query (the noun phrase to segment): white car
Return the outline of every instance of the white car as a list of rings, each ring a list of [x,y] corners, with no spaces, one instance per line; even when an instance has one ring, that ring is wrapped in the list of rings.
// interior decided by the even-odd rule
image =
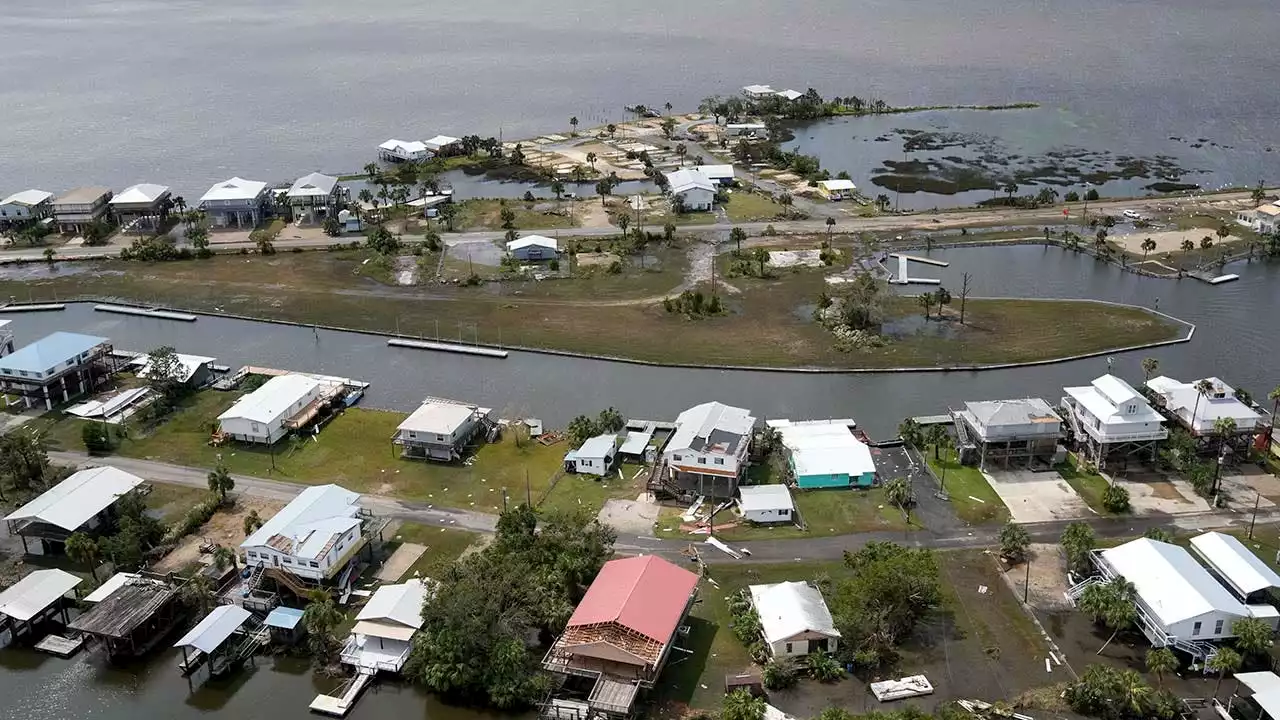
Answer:
[[[1124,210],[1122,214],[1125,218],[1133,220],[1140,220],[1144,219],[1142,215],[1138,212],[1133,210]]]

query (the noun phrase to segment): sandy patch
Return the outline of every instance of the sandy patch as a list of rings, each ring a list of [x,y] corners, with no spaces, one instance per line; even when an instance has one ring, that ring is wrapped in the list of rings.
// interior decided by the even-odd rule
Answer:
[[[1016,522],[1029,523],[1089,517],[1094,514],[1085,502],[1056,471],[1035,472],[1027,471],[999,471],[985,474],[992,487],[1004,502]]]
[[[1029,549],[1030,559],[1030,579],[1028,597],[1029,602],[1034,608],[1052,610],[1070,607],[1065,597],[1067,586],[1065,557],[1057,544],[1032,544]],[[1027,565],[1015,565],[1008,568],[1007,575],[1011,585],[1016,593],[1020,593],[1027,581]]]
[[[233,506],[217,511],[209,521],[181,541],[178,546],[153,566],[153,572],[162,573],[178,570],[201,559],[198,547],[206,541],[235,548],[244,540],[243,521],[250,511],[256,510],[260,518],[264,520],[272,516],[282,508],[284,503],[253,497],[239,496]]]
[[[377,573],[375,577],[385,582],[396,582],[411,567],[426,550],[425,546],[415,543],[404,543],[387,559]]]
[[[1168,253],[1176,255],[1183,252],[1182,246],[1183,240],[1191,240],[1195,247],[1199,249],[1201,239],[1206,236],[1212,237],[1215,244],[1219,242],[1214,230],[1207,228],[1197,228],[1189,230],[1178,230],[1151,232],[1144,232],[1138,230],[1130,234],[1122,235],[1113,235],[1108,238],[1113,241],[1127,251],[1141,256],[1143,252],[1141,245],[1144,240],[1149,238],[1156,243],[1156,247],[1148,256]]]
[[[576,262],[579,267],[606,266],[615,261],[620,261],[620,257],[614,253],[604,252],[597,253],[593,252],[581,252],[576,255]]]
[[[1148,475],[1141,479],[1118,477],[1109,480],[1129,491],[1131,509],[1137,515],[1164,514],[1170,515],[1208,512],[1210,508],[1206,501],[1195,494],[1194,490],[1188,482],[1179,479]],[[1105,472],[1102,477],[1108,477]]]
[[[777,268],[804,267],[822,267],[824,263],[821,258],[821,250],[817,249],[807,250],[775,250],[769,252],[769,264]]]
[[[597,518],[600,522],[610,526],[620,533],[649,536],[653,534],[653,527],[660,514],[660,506],[655,503],[639,499],[635,500],[611,499],[606,501]]]

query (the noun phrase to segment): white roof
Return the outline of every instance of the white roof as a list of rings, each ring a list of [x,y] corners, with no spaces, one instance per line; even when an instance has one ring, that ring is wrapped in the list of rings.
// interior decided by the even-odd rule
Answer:
[[[324,382],[303,374],[291,373],[274,377],[252,392],[242,397],[227,410],[218,416],[218,420],[241,418],[265,424],[270,423],[291,410],[298,401],[306,397]]]
[[[437,151],[448,145],[460,142],[460,138],[444,135],[437,135],[427,140],[423,143],[428,149]]]
[[[830,180],[823,180],[818,182],[819,185],[828,190],[856,190],[856,186],[851,180],[845,179],[832,179]]]
[[[613,451],[616,446],[617,435],[613,434],[602,434],[588,439],[580,446],[576,452],[576,457],[595,458],[605,458]]]
[[[390,621],[409,628],[420,629],[423,623],[421,610],[427,595],[427,587],[421,579],[412,579],[402,584],[385,585],[377,589],[366,605],[361,609],[356,617],[357,621],[374,621],[383,622]]]
[[[734,166],[731,164],[723,164],[719,165],[699,165],[689,168],[700,173],[708,178],[713,180],[732,179],[735,175]]]
[[[333,191],[338,182],[338,178],[314,172],[297,179],[286,193],[289,198],[311,197],[328,197]]]
[[[858,476],[875,472],[876,467],[869,448],[850,432],[848,421],[812,422],[791,423],[785,420],[768,422],[770,426],[778,430],[783,444],[790,452],[796,475],[836,475],[843,474]]]
[[[185,382],[189,380],[201,366],[214,362],[215,358],[211,357],[179,354],[175,354],[181,371],[180,381]],[[150,379],[151,359],[149,354],[143,354],[128,363],[137,368],[135,373],[139,378]]]
[[[1235,673],[1233,676],[1238,682],[1251,690],[1253,694],[1251,698],[1269,717],[1280,718],[1280,677],[1271,671],[1255,671],[1257,672]]]
[[[31,519],[74,532],[95,515],[112,505],[120,497],[136,488],[144,482],[142,478],[110,466],[80,470],[6,517],[7,521]]]
[[[1135,391],[1126,381],[1112,375],[1105,375],[1096,379],[1088,386],[1064,388],[1065,392],[1078,402],[1103,423],[1163,423],[1163,416],[1151,408],[1146,399]],[[1132,414],[1120,414],[1119,407],[1132,401],[1139,405],[1137,413]]]
[[[52,193],[36,189],[30,189],[15,193],[0,201],[0,205],[16,204],[30,207],[38,205],[52,200],[54,196]]]
[[[467,423],[479,408],[458,403],[427,400],[398,426],[398,430],[449,435]]]
[[[308,488],[268,520],[241,544],[241,548],[255,548],[267,546],[288,554],[309,559],[318,559],[335,537],[358,525],[359,495],[337,485],[330,484]]]
[[[665,173],[672,193],[678,193],[697,188],[715,192],[715,183],[709,177],[696,169],[682,169],[669,173]]]
[[[841,637],[834,625],[831,614],[819,590],[807,582],[783,582],[774,584],[754,585],[749,586],[749,591],[761,624],[766,641],[772,643],[786,640],[804,632],[813,632],[832,637]]]
[[[396,139],[391,139],[379,145],[379,149],[406,154],[415,154],[424,152],[428,150],[427,146],[422,141],[403,141]]]
[[[252,616],[251,612],[237,605],[220,605],[214,609],[174,645],[174,647],[192,647],[206,654],[212,653]]]
[[[214,185],[200,198],[200,202],[213,201],[240,200],[252,200],[258,197],[268,185],[264,182],[247,180],[239,177],[234,177]]]
[[[791,89],[786,89],[775,93],[776,95],[792,101],[804,96],[804,93]]]
[[[59,569],[47,569],[34,571],[0,593],[0,614],[22,622],[30,620],[82,582],[81,578]]]
[[[129,187],[114,196],[109,205],[119,205],[143,203],[152,203],[170,192],[170,187],[156,184],[140,183]]]
[[[558,252],[558,240],[540,235],[527,235],[507,243],[508,252],[532,246],[546,247]]]
[[[786,509],[793,510],[794,504],[790,493],[786,485],[776,484],[767,485],[739,486],[739,506],[742,512],[780,510]]]
[[[1178,546],[1145,538],[1141,538],[1101,552],[1102,557],[1114,571],[1133,584],[1138,596],[1166,627],[1216,611],[1248,618],[1248,612],[1244,605],[1238,600],[1184,549]]]
[[[679,414],[676,420],[676,428],[667,445],[668,450],[690,449],[701,452],[712,451],[733,454],[738,440],[748,439],[756,420],[746,409],[729,406],[716,402],[708,402],[693,407]],[[726,444],[728,449],[715,446]]]
[[[87,603],[96,603],[104,600],[131,580],[140,577],[138,573],[119,572],[109,578],[82,600]]]
[[[771,86],[767,85],[748,85],[743,88],[744,91],[750,94],[771,94],[775,92]]]
[[[1280,576],[1235,537],[1217,532],[1208,532],[1192,538],[1190,542],[1195,551],[1222,577],[1242,595],[1246,595],[1269,588],[1280,588]]]
[[[1201,395],[1193,383],[1184,383],[1166,376],[1159,376],[1146,382],[1147,387],[1164,398],[1166,408],[1196,430],[1201,432],[1213,430],[1214,424],[1219,418],[1232,418],[1240,430],[1252,429],[1263,420],[1262,415],[1235,397],[1235,390],[1217,377],[1205,378],[1213,388],[1209,395]]]

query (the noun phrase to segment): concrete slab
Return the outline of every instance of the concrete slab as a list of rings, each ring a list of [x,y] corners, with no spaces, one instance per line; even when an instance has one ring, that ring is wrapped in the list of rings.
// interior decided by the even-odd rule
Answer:
[[[1084,501],[1056,471],[1031,472],[1033,471],[1003,471],[984,473],[993,488],[1007,506],[1014,522],[1027,523],[1072,519],[1093,516],[1093,512]]]
[[[1101,473],[1104,478],[1128,490],[1132,510],[1135,515],[1170,515],[1191,514],[1207,512],[1211,509],[1206,501],[1198,496],[1189,482],[1177,477],[1152,471],[1134,470],[1119,476],[1112,476],[1105,472]],[[1251,502],[1253,493],[1249,493]]]
[[[387,582],[398,582],[401,577],[425,551],[426,547],[420,544],[412,543],[404,543],[387,559],[376,575],[377,579]]]
[[[637,500],[614,499],[607,500],[597,517],[599,521],[614,528],[618,533],[638,535],[652,535],[654,524],[658,519],[660,508],[658,504],[638,498]]]

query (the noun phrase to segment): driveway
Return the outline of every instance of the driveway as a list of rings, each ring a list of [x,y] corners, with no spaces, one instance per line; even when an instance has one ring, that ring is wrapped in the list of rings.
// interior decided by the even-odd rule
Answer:
[[[1088,517],[1094,514],[1085,502],[1056,471],[1050,470],[1040,472],[1022,471],[1000,471],[984,473],[992,486],[1008,508],[1014,521],[1020,523],[1032,523]]]

